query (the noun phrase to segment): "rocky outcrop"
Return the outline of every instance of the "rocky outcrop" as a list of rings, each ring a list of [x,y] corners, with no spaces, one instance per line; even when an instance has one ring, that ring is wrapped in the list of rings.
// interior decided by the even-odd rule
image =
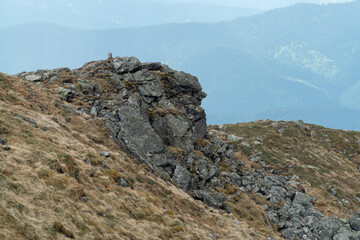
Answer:
[[[153,171],[158,171],[173,179],[174,183],[184,190],[190,192],[193,196],[211,206],[229,211],[229,207],[224,203],[226,198],[214,190],[215,185],[213,180],[219,175],[219,162],[232,154],[227,152],[229,147],[223,142],[217,141],[209,142],[211,136],[207,136],[206,116],[204,110],[200,107],[201,101],[206,95],[202,90],[197,78],[183,72],[177,72],[160,63],[142,64],[135,58],[116,58],[107,63],[115,72],[108,72],[115,81],[115,85],[121,98],[117,98],[110,101],[94,101],[92,112],[98,117],[106,118],[106,125],[110,130],[115,141],[134,156],[140,163],[144,163]],[[206,145],[212,145],[212,149],[203,149],[193,144],[198,141],[206,141]],[[88,66],[79,70],[84,71]]]
[[[130,154],[140,163],[145,163],[151,171],[159,173],[166,178],[171,178],[176,185],[188,192],[195,198],[203,201],[210,206],[230,211],[230,207],[225,203],[226,197],[214,189],[225,185],[220,179],[219,163],[228,159],[233,155],[233,149],[215,136],[207,133],[206,116],[200,105],[202,100],[206,95],[202,90],[197,78],[186,73],[172,70],[168,66],[158,63],[142,63],[134,57],[117,57],[101,61],[90,62],[78,69],[39,70],[35,72],[23,73],[17,75],[25,81],[40,82],[57,85],[56,90],[60,100],[64,102],[72,102],[76,99],[87,102],[91,107],[79,109],[72,109],[74,113],[82,114],[87,113],[96,118],[104,119],[114,141]]]

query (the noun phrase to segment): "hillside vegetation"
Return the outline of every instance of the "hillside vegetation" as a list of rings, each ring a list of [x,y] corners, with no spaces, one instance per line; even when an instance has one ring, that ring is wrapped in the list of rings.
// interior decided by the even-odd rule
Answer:
[[[360,235],[358,225],[360,218],[354,212],[359,211],[360,193],[359,181],[360,147],[360,133],[330,129],[302,122],[275,122],[270,120],[229,125],[207,125],[204,110],[200,106],[202,98],[206,96],[196,78],[183,72],[177,72],[159,63],[142,63],[135,58],[116,58],[86,63],[82,68],[70,70],[66,68],[19,73],[16,77],[0,73],[0,239],[213,239],[357,239]]]
[[[122,151],[118,145],[110,138],[110,134],[103,121],[88,114],[74,114],[73,109],[84,107],[87,102],[78,102],[68,103],[61,100],[56,90],[58,84],[48,85],[32,83],[4,74],[0,74],[0,137],[7,141],[0,147],[0,239],[109,239],[212,239],[212,235],[218,239],[265,239],[264,234],[250,227],[245,219],[239,219],[220,210],[213,209],[194,199],[174,185],[169,179],[165,180],[150,173],[146,165],[140,165],[130,156]],[[119,179],[124,179],[127,184],[123,186]]]
[[[212,209],[193,199],[170,183],[150,174],[146,166],[139,165],[129,156],[124,153],[111,139],[109,133],[102,120],[95,119],[87,115],[73,115],[59,99],[54,89],[41,85],[32,84],[4,74],[0,74],[0,136],[8,141],[0,149],[0,239],[66,239],[70,238],[81,239],[211,239],[210,234],[228,239],[252,239],[246,222],[237,222],[234,217],[218,210]],[[116,181],[122,177],[128,181],[129,187],[120,187]],[[101,151],[108,151],[111,155],[107,159]]]

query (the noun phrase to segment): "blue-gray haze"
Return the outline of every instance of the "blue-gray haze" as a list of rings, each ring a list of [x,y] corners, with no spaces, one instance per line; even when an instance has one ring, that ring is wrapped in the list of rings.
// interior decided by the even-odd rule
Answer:
[[[83,62],[105,58],[108,51],[120,56],[135,56],[144,61],[160,61],[174,68],[186,71],[198,77],[208,95],[203,104],[208,116],[209,123],[219,123],[247,121],[270,118],[276,120],[295,120],[299,119],[333,128],[360,130],[360,61],[358,57],[360,52],[360,1],[325,5],[303,4],[266,11],[264,10],[290,5],[299,1],[222,1],[223,6],[214,6],[221,1],[163,1],[151,2],[147,1],[83,0],[74,1],[66,0],[50,1],[40,0],[35,1],[5,0],[0,3],[0,47],[0,71],[12,74],[25,70],[32,70],[40,68],[71,67],[79,67]]]

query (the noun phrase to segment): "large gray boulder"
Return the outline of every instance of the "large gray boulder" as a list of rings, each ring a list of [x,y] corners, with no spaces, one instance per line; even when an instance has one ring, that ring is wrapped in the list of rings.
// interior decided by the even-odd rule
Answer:
[[[360,231],[360,212],[356,212],[355,214],[350,216],[349,219],[349,223],[351,228],[355,231]]]
[[[58,89],[57,87],[58,94],[59,92],[60,99],[68,102],[71,102],[74,97],[75,93],[70,89],[65,88],[61,87],[59,87]]]
[[[339,220],[340,219],[332,218],[325,218],[320,221],[318,220],[313,222],[314,228],[319,235],[321,239],[332,239],[334,236],[343,225],[344,223]]]
[[[42,81],[42,77],[41,75],[31,74],[26,76],[25,75],[25,79],[29,81],[34,82]]]
[[[302,205],[306,207],[310,207],[313,205],[310,203],[310,199],[312,199],[307,195],[303,193],[299,192],[298,191],[295,195],[293,202],[293,204],[297,204]]]
[[[221,193],[214,191],[208,190],[210,191],[202,190],[196,190],[193,192],[195,199],[197,199],[202,200],[204,203],[212,207],[222,209],[226,211],[227,212],[231,212],[231,210],[230,206],[226,203],[225,202],[226,198]]]
[[[182,72],[176,72],[173,74],[177,84],[178,84],[182,87],[183,87],[192,91],[196,91],[198,92],[202,90],[202,88],[196,77],[192,76],[189,74]]]
[[[120,58],[115,58],[113,61],[113,66],[115,70],[118,74],[124,74],[122,73],[132,72],[138,69],[139,69],[141,64],[139,60],[134,57],[124,57]]]
[[[359,240],[360,238],[360,234],[358,233],[353,232],[349,227],[344,227],[340,228],[333,238],[333,240]]]

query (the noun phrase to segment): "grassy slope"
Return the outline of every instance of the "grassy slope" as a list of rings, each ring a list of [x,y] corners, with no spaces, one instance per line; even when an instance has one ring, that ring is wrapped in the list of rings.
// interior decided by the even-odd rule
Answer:
[[[220,239],[266,239],[264,233],[249,229],[248,223],[242,218],[240,227],[235,220],[235,216],[207,207],[203,203],[194,200],[168,182],[148,172],[145,166],[139,165],[122,151],[110,138],[107,130],[102,121],[94,119],[87,115],[77,115],[67,110],[59,99],[54,86],[47,86],[30,83],[0,73],[0,136],[8,140],[7,145],[12,150],[4,151],[4,146],[0,146],[0,239],[70,239],[73,235],[75,239],[211,239],[210,233]],[[118,187],[115,181],[119,177],[124,177],[132,187],[126,188]],[[110,151],[111,157],[105,158],[98,151]],[[86,104],[75,101],[71,106],[76,108]],[[32,118],[37,123],[32,125],[25,119]],[[83,202],[85,195],[89,200]]]
[[[72,236],[78,239],[211,239],[210,232],[218,239],[266,239],[270,234],[280,240],[269,228],[261,205],[268,204],[264,198],[255,194],[242,194],[240,198],[236,195],[238,191],[232,186],[225,186],[226,195],[233,196],[229,202],[233,210],[231,215],[212,209],[193,199],[175,187],[167,180],[163,180],[148,172],[145,166],[139,165],[112,141],[102,120],[94,119],[90,116],[74,114],[68,107],[83,108],[87,103],[76,99],[66,108],[56,92],[56,84],[33,84],[0,73],[0,136],[6,139],[11,150],[7,151],[0,145],[0,239],[67,239]],[[261,151],[264,162],[284,175],[298,175],[308,194],[316,196],[315,207],[325,214],[345,218],[357,209],[360,187],[358,183],[360,176],[358,169],[360,148],[360,133],[356,132],[327,129],[319,126],[289,122],[260,121],[226,126],[226,131],[218,131],[218,136],[225,138],[229,133],[245,138],[233,143],[236,149],[235,158],[242,160],[249,169],[260,168],[260,164],[252,163],[248,156]],[[123,176],[132,187],[124,188],[117,186],[115,180]],[[103,81],[92,79],[100,84],[102,89],[112,88]],[[110,151],[111,157],[105,158],[98,151]],[[69,81],[73,76],[64,76],[63,81]],[[250,147],[241,146],[242,141],[248,142]],[[37,124],[29,124],[28,118],[33,119]],[[228,167],[223,163],[221,170],[226,171]],[[240,219],[241,227],[236,223],[235,218]],[[340,201],[343,199],[349,200],[349,204]],[[83,202],[85,195],[89,200]],[[216,125],[211,128],[220,130]]]
[[[358,168],[360,161],[360,132],[335,130],[322,127],[316,125],[293,122],[275,122],[268,120],[248,123],[240,123],[233,125],[225,125],[225,132],[220,131],[219,135],[224,137],[228,134],[232,134],[245,138],[234,143],[236,150],[236,157],[244,161],[247,168],[261,168],[260,164],[249,161],[249,156],[256,153],[263,152],[261,158],[266,164],[274,169],[279,170],[280,174],[290,176],[297,175],[302,183],[302,186],[308,195],[312,195],[316,197],[314,204],[317,209],[326,215],[346,218],[355,211],[359,211],[359,207],[360,187],[359,183],[360,175]],[[244,141],[249,143],[251,147],[246,147],[241,144]],[[219,129],[216,125],[212,129]],[[350,201],[347,204],[345,200]]]

